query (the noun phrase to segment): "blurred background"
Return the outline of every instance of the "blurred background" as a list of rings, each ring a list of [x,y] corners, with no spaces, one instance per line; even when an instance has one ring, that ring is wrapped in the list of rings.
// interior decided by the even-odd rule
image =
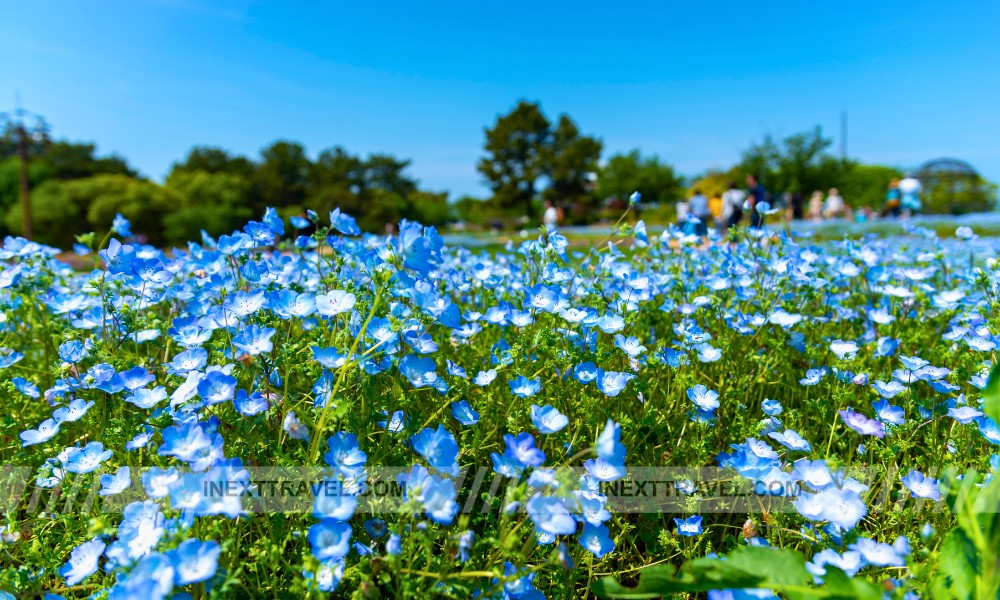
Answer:
[[[705,196],[716,220],[727,188],[759,189],[780,218],[816,224],[994,211],[1000,168],[1000,120],[995,99],[1000,87],[1000,45],[991,26],[1000,16],[996,2],[717,3],[465,2],[309,2],[174,0],[7,2],[0,27],[0,231],[67,248],[77,234],[107,228],[120,212],[154,244],[174,244],[231,231],[272,205],[286,216],[341,207],[369,231],[382,233],[403,217],[465,232],[518,229],[552,218],[569,227],[614,221],[634,190],[642,191],[637,213],[650,224],[674,222],[697,196]],[[893,181],[919,181],[920,207],[893,211]]]

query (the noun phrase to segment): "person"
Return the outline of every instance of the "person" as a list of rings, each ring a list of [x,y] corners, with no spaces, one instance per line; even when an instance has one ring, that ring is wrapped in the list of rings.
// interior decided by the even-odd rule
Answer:
[[[545,200],[544,204],[545,208],[542,219],[543,223],[546,227],[553,228],[557,227],[559,223],[559,211],[551,200]]]
[[[803,219],[803,196],[801,192],[793,192],[790,201],[792,216],[792,220],[799,220]]]
[[[822,221],[823,213],[823,195],[821,191],[817,190],[812,193],[810,198],[808,211],[809,213],[809,219],[814,222],[818,222]]]
[[[899,218],[901,211],[901,195],[899,189],[899,178],[894,178],[890,181],[886,196],[886,201],[881,216],[885,217],[890,215],[895,218]]]
[[[844,200],[837,188],[831,188],[825,201],[824,216],[829,219],[832,218],[841,218],[845,217],[846,211],[846,205]]]
[[[677,224],[680,229],[685,233],[689,233],[688,218],[690,213],[688,200],[683,199],[678,202],[676,210]]]
[[[900,204],[904,216],[908,217],[920,211],[922,207],[922,203],[919,196],[922,190],[922,184],[918,180],[908,173],[906,177],[898,183],[898,187],[900,195]]]
[[[745,199],[745,193],[737,186],[736,182],[731,182],[727,191],[723,193],[722,200],[722,213],[721,218],[722,224],[725,228],[730,229],[738,225],[743,216],[743,207]]]
[[[750,213],[750,223],[752,227],[757,228],[761,226],[762,222],[762,215],[757,211],[757,206],[766,201],[766,196],[765,191],[755,175],[751,173],[747,176],[746,181],[748,186],[747,195],[747,201],[749,205]]]
[[[722,215],[722,206],[723,206],[721,194],[716,193],[711,195],[708,202],[711,215],[716,225],[719,223]]]
[[[690,213],[696,220],[692,227],[694,235],[703,236],[707,235],[707,223],[712,218],[709,206],[708,199],[703,195],[699,189],[695,189],[693,194],[688,203]]]

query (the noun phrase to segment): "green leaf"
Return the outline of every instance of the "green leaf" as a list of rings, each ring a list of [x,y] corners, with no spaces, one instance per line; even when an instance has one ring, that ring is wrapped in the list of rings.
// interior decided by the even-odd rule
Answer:
[[[827,594],[823,597],[832,600],[881,600],[883,590],[878,586],[864,579],[850,577],[842,570],[831,565],[827,565],[824,577],[824,586],[819,589]],[[793,594],[788,594],[790,600],[799,597]]]
[[[976,574],[979,568],[979,559],[975,546],[962,529],[956,527],[946,537],[939,552],[938,567],[939,571],[931,589],[933,598],[943,600],[963,600],[975,597],[976,587]]]
[[[983,393],[984,401],[984,412],[996,422],[1000,425],[1000,361],[993,368],[988,378],[986,386]]]

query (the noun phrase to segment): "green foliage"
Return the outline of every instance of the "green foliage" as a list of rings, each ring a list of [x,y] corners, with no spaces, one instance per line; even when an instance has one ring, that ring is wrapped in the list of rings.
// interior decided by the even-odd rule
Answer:
[[[952,469],[942,479],[942,484],[946,490],[947,502],[957,519],[957,526],[947,534],[938,554],[938,566],[931,590],[934,600],[995,600],[1000,597],[1000,479],[994,476],[989,483],[982,488],[978,488],[978,474],[974,471],[967,472],[960,480]],[[995,387],[990,393],[995,400]]]
[[[549,183],[543,194],[545,198],[559,205],[568,205],[576,212],[588,212],[594,209],[600,198],[593,192],[590,178],[598,172],[598,163],[602,148],[602,142],[595,138],[581,135],[575,123],[567,115],[561,115],[557,126],[552,134],[551,141],[544,151],[545,174]]]
[[[493,192],[495,200],[503,208],[519,207],[530,219],[535,213],[534,205],[538,179],[545,173],[545,148],[549,144],[551,133],[551,124],[542,112],[539,104],[522,101],[509,114],[498,117],[493,127],[485,130],[486,140],[484,149],[488,155],[479,161],[478,169],[485,177]]]
[[[985,180],[978,175],[970,178],[943,178],[937,181],[930,182],[925,188],[922,196],[923,212],[937,214],[952,214],[956,215],[974,212],[984,212],[993,210],[996,205],[997,193],[997,186]]]
[[[725,558],[701,558],[690,561],[678,570],[668,564],[643,569],[638,585],[633,588],[623,586],[610,576],[594,583],[593,591],[599,598],[628,599],[659,598],[667,594],[689,592],[703,592],[720,589],[739,588],[763,588],[783,593],[791,600],[812,598],[819,599],[844,599],[877,600],[881,599],[881,589],[869,582],[856,578],[852,579],[834,567],[828,566],[824,586],[811,587],[812,576],[805,568],[805,558],[796,552],[765,547],[741,547]]]
[[[629,152],[612,155],[600,171],[598,182],[598,192],[602,198],[614,198],[625,201],[635,191],[641,192],[644,203],[669,203],[684,197],[683,180],[670,165],[660,160],[656,155],[643,156],[638,149]]]
[[[166,189],[175,192],[180,201],[163,219],[163,235],[166,240],[176,243],[199,238],[202,230],[214,236],[230,232],[239,227],[253,216],[252,209],[245,204],[252,183],[245,177],[233,172],[188,171],[175,169],[167,179]]]

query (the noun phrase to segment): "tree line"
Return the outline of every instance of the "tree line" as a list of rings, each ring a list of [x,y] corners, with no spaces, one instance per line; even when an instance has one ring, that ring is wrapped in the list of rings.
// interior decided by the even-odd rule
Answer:
[[[853,206],[880,206],[890,180],[904,174],[894,167],[840,159],[830,154],[831,141],[817,128],[777,140],[769,137],[748,147],[734,166],[686,179],[661,158],[634,150],[602,158],[603,142],[599,137],[582,133],[576,122],[565,113],[550,121],[538,103],[522,101],[484,130],[484,154],[476,166],[492,193],[488,199],[465,197],[450,202],[447,193],[426,190],[408,173],[411,162],[383,152],[360,157],[337,145],[322,151],[313,160],[300,143],[279,139],[251,158],[216,147],[198,146],[172,165],[163,184],[144,178],[119,155],[98,156],[95,144],[60,140],[34,146],[27,166],[35,240],[68,248],[78,233],[107,229],[118,212],[125,216],[155,244],[171,244],[199,238],[202,229],[214,236],[231,231],[272,205],[286,218],[312,209],[322,213],[338,207],[353,215],[364,230],[378,233],[404,218],[436,226],[458,221],[478,224],[535,222],[545,200],[563,208],[566,223],[587,223],[614,216],[634,190],[641,191],[645,208],[670,219],[674,203],[698,187],[705,194],[719,193],[732,182],[741,182],[749,172],[756,174],[770,192],[806,194],[836,186]],[[0,136],[0,234],[20,234],[22,218],[19,196],[19,161],[11,141]],[[928,212],[958,212],[989,209],[996,194],[989,190],[960,206],[924,201]]]

